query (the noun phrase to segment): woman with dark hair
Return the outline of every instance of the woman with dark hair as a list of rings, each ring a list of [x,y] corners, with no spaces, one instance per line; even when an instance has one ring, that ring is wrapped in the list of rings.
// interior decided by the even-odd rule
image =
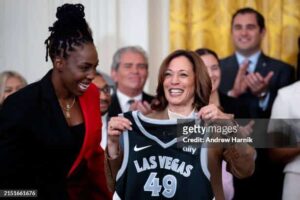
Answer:
[[[241,117],[240,111],[238,103],[235,99],[223,94],[219,92],[219,88],[221,76],[221,72],[219,60],[218,56],[213,50],[206,48],[200,48],[195,51],[200,57],[206,66],[209,76],[211,80],[212,86],[209,103],[216,105],[220,109],[227,113],[233,114],[236,118]],[[229,200],[233,198],[234,194],[233,179],[232,174],[226,171],[226,162],[223,161],[222,172],[223,177],[222,178],[223,185],[225,197],[226,200]],[[246,126],[242,127],[242,131],[244,135],[250,135],[254,121],[250,121]]]
[[[228,113],[237,114],[238,108],[237,104],[234,99],[227,96],[223,94],[218,91],[219,86],[221,77],[221,71],[219,63],[219,59],[216,53],[213,51],[209,49],[205,48],[200,48],[195,51],[200,57],[206,66],[212,83],[212,89],[210,97],[210,103],[216,105],[226,113]],[[226,171],[226,163],[227,162],[223,161],[222,172],[222,180],[225,198],[226,200],[230,200],[233,198],[234,194],[233,179],[232,174]]]
[[[98,90],[91,82],[95,75],[98,62],[98,55],[93,40],[91,31],[85,19],[84,6],[80,4],[65,4],[57,8],[57,21],[49,29],[50,35],[45,41],[47,53],[46,58],[50,55],[53,67],[41,80],[30,85],[8,97],[4,103],[0,115],[0,189],[36,189],[38,199],[110,199],[111,195],[107,189],[103,167],[104,163],[104,152],[99,146],[101,134],[101,118],[99,105]]]
[[[216,146],[212,148],[193,148],[192,146],[178,147],[181,140],[177,133],[178,124],[177,119],[194,118],[198,116],[202,119],[228,119],[231,117],[218,110],[213,105],[209,106],[209,101],[211,89],[211,81],[209,77],[205,66],[199,57],[195,52],[183,50],[177,50],[169,55],[163,62],[160,68],[158,80],[156,102],[152,106],[154,111],[146,116],[137,111],[134,112],[124,113],[124,117],[112,117],[109,123],[107,155],[108,168],[107,175],[110,181],[112,181],[111,188],[115,191],[114,196],[123,199],[131,199],[134,197],[138,199],[149,199],[154,197],[178,199],[211,199],[215,196],[216,199],[224,199],[221,177],[221,161],[223,157],[224,150],[222,146]],[[248,151],[244,155],[243,161],[247,162],[249,165],[243,168],[236,168],[234,163],[230,166],[233,171],[242,176],[249,176],[253,171],[253,149],[244,148]],[[228,126],[234,126],[235,124],[232,120],[228,120]]]
[[[204,63],[207,67],[208,72],[211,79],[212,85],[212,89],[210,97],[210,102],[211,104],[215,104],[217,106],[226,113],[229,113],[234,114],[235,118],[239,118],[241,116],[240,114],[240,110],[237,103],[238,103],[235,99],[223,94],[219,92],[219,87],[221,79],[221,72],[218,55],[213,51],[209,49],[205,48],[200,48],[195,51],[200,57]]]

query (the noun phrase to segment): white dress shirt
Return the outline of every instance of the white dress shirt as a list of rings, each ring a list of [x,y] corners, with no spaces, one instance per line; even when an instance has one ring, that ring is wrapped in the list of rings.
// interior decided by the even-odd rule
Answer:
[[[142,101],[142,93],[134,97],[130,97],[126,95],[119,90],[117,90],[116,94],[118,98],[120,105],[121,108],[123,113],[129,111],[130,106],[131,105],[127,102],[132,99],[136,101]]]
[[[247,71],[250,73],[254,73],[256,68],[257,63],[260,55],[261,55],[261,51],[259,51],[255,53],[248,57],[246,57],[241,54],[237,52],[235,53],[239,66],[241,66],[243,62],[247,59],[249,61],[249,65]],[[270,92],[269,91],[266,95],[266,97],[260,100],[259,101],[259,107],[263,109],[264,110],[268,109],[267,108],[270,96]]]
[[[257,52],[252,55],[248,57],[246,57],[241,54],[237,52],[236,51],[236,55],[239,66],[241,66],[241,65],[246,59],[249,60],[249,65],[247,70],[250,74],[251,73],[255,72],[255,70],[259,57],[261,53],[261,51],[259,51]]]
[[[104,151],[107,145],[107,140],[108,136],[106,135],[108,135],[107,130],[108,121],[107,116],[108,118],[108,113],[107,113],[103,115],[102,116],[102,136],[101,140],[100,145],[103,149]]]

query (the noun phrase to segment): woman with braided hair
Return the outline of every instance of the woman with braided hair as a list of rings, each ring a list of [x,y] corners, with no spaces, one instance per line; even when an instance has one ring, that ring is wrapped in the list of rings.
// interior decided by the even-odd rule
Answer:
[[[110,199],[111,196],[107,189],[103,167],[104,157],[103,151],[99,145],[101,137],[101,118],[99,105],[98,90],[91,82],[95,75],[98,62],[98,55],[93,40],[92,33],[85,19],[84,6],[80,4],[65,4],[58,8],[56,13],[57,21],[49,29],[50,35],[46,40],[46,61],[49,55],[54,67],[39,81],[29,85],[20,91],[9,96],[4,103],[0,113],[0,189],[37,189],[39,199]]]

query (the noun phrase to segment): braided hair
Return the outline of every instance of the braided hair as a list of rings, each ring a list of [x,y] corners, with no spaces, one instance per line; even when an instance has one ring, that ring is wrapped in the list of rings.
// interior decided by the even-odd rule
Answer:
[[[85,43],[93,43],[92,33],[90,28],[85,19],[84,6],[81,4],[65,4],[57,8],[57,14],[56,12],[57,21],[55,21],[52,27],[49,27],[50,35],[45,41],[46,49],[46,61],[48,61],[48,54],[52,61],[57,56],[61,56],[67,59],[69,51],[74,51],[74,46],[79,46]]]

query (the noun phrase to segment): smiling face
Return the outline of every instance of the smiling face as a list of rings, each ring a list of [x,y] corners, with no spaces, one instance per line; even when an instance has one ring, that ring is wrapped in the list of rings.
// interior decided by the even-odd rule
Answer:
[[[167,68],[164,74],[164,79],[163,84],[165,96],[168,102],[169,108],[176,107],[185,107],[190,110],[193,106],[195,93],[195,74],[193,70],[193,66],[191,62],[184,56],[180,56],[172,59]]]
[[[234,17],[232,24],[232,39],[235,47],[237,51],[245,56],[247,56],[251,55],[259,50],[260,48],[261,43],[265,33],[265,29],[260,29],[260,28],[257,22],[256,15],[253,13],[247,13],[243,14],[239,14]]]
[[[135,96],[141,93],[145,84],[148,74],[148,69],[147,64],[144,57],[140,53],[127,51],[122,54],[121,57],[119,65],[117,70],[112,70],[112,75],[113,79],[117,82],[117,86],[120,91],[129,96]]]
[[[64,90],[73,95],[78,96],[82,95],[87,89],[95,76],[96,72],[96,68],[98,64],[98,55],[95,46],[91,43],[86,43],[74,48],[74,51],[69,51],[67,59],[59,58],[56,62],[56,68],[58,69],[60,76],[60,81],[62,86]]]
[[[216,57],[211,54],[205,54],[200,56],[202,60],[206,66],[212,83],[212,93],[217,91],[220,83],[221,76],[221,72],[220,68],[219,63]]]

